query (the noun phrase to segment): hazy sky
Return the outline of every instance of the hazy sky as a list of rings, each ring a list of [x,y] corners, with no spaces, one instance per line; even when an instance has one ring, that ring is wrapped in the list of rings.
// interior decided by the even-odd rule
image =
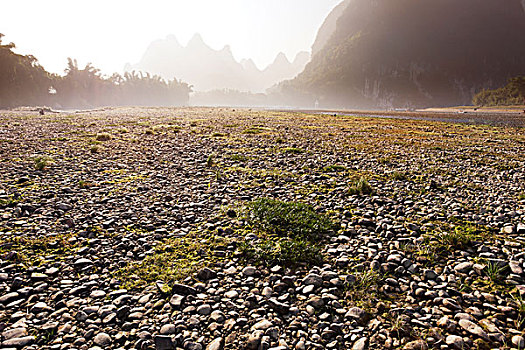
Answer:
[[[137,63],[148,46],[153,40],[164,38],[169,34],[174,34],[183,46],[197,32],[201,34],[205,42],[216,50],[229,43],[236,59],[252,58],[261,69],[271,62],[280,51],[284,52],[291,61],[300,50],[309,51],[318,29],[327,15],[341,0],[150,0],[146,1],[132,0],[2,0],[2,19],[0,23],[0,33],[5,34],[4,42],[14,42],[17,46],[17,52],[36,56],[44,67],[53,72],[62,73],[65,68],[67,57],[77,58],[81,66],[89,61],[106,73],[121,72],[126,62]]]

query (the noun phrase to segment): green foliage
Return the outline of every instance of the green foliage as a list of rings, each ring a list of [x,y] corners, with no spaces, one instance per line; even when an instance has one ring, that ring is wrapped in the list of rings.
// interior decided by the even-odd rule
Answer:
[[[109,133],[105,132],[106,133],[101,133],[97,134],[96,139],[98,141],[107,141],[111,140],[112,136]]]
[[[263,198],[247,204],[246,222],[261,236],[256,242],[243,242],[239,248],[245,259],[252,260],[265,265],[272,265],[276,264],[288,266],[319,264],[323,261],[320,244],[328,236],[338,228],[326,215],[318,214],[311,206],[300,203],[279,201],[271,199]]]
[[[351,184],[350,188],[348,189],[348,193],[351,195],[370,195],[374,193],[374,190],[365,177],[361,177],[358,179],[354,179]]]
[[[268,238],[254,244],[251,242],[243,242],[239,248],[247,260],[254,260],[268,266],[278,265],[295,266],[302,264],[313,265],[317,265],[321,263],[323,259],[319,245],[313,244],[306,240],[281,238],[279,239],[268,239]]]
[[[166,239],[155,248],[155,252],[140,262],[132,263],[119,270],[114,276],[122,282],[122,287],[132,289],[142,287],[160,280],[168,284],[179,281],[191,276],[204,267],[211,266],[216,263],[225,259],[225,257],[219,256],[215,251],[224,249],[228,242],[225,238],[217,236],[209,232],[192,232],[186,236]]]
[[[215,155],[215,153],[214,155],[213,153],[209,155],[206,162],[206,166],[209,167],[213,167],[215,163],[214,159]]]
[[[384,278],[385,277],[374,270],[370,269],[360,272],[358,272],[353,275],[354,279],[349,282],[345,285],[346,294],[346,298],[352,302],[355,303],[370,307],[370,302],[378,296],[380,285]]]
[[[325,172],[342,172],[347,170],[348,169],[344,166],[336,164],[332,165],[330,165],[323,168],[322,171]]]
[[[517,77],[509,80],[508,84],[504,87],[493,90],[485,90],[475,95],[473,99],[473,104],[480,106],[498,106],[521,105],[525,105],[525,77]]]
[[[337,229],[337,226],[325,215],[317,213],[312,206],[306,204],[295,202],[285,202],[266,198],[262,198],[248,204],[248,209],[247,222],[256,229],[263,232],[280,237],[288,237],[294,239],[305,239],[313,241],[320,240],[324,238]]]
[[[305,152],[303,149],[299,148],[291,147],[286,147],[288,148],[284,148],[283,151],[284,153],[293,154],[301,154]]]
[[[402,172],[396,171],[394,171],[391,175],[390,177],[394,180],[401,181],[407,180],[408,179],[406,174]]]
[[[520,193],[518,197],[519,200],[522,201],[520,200],[525,200],[525,193]]]
[[[33,159],[35,169],[40,170],[45,170],[48,166],[52,164],[53,161],[52,158],[51,158],[47,156],[38,156]]]

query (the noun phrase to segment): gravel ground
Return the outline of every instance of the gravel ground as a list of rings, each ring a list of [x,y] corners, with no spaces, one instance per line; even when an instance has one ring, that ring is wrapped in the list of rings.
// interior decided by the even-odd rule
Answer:
[[[112,108],[73,114],[0,111],[0,349],[12,349],[498,349],[525,349],[525,129],[518,128],[348,116],[311,115],[295,112],[220,109]]]

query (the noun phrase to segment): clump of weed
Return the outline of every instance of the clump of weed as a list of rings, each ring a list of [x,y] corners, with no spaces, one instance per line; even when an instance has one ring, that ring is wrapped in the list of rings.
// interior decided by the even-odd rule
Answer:
[[[96,140],[99,141],[108,141],[112,139],[112,137],[109,133],[105,132],[103,133],[98,133],[96,136]]]
[[[525,193],[520,193],[518,197],[518,198],[520,201],[525,200]]]
[[[485,226],[465,221],[457,220],[450,224],[447,223],[441,224],[435,229],[426,238],[429,244],[433,246],[436,253],[448,253],[453,252],[459,249],[465,249],[470,246],[475,242],[486,238],[493,232]]]
[[[299,148],[291,147],[286,147],[288,148],[284,148],[283,151],[284,153],[293,154],[301,154],[305,152],[303,149]]]
[[[81,179],[78,183],[79,187],[83,189],[86,189],[94,186],[94,184],[88,181],[82,180]]]
[[[253,227],[260,231],[281,237],[283,236],[298,239],[319,240],[324,238],[336,230],[337,225],[332,222],[328,216],[316,212],[312,206],[306,204],[295,202],[287,202],[266,198],[262,198],[248,204],[248,209],[247,222]]]
[[[214,160],[215,156],[215,154],[213,153],[209,155],[206,162],[206,166],[210,168],[214,166],[215,162]]]
[[[146,128],[145,134],[148,135],[154,135],[155,133],[154,129],[148,128],[147,130]]]
[[[390,177],[392,180],[403,181],[408,179],[407,175],[403,172],[397,171],[395,171],[391,173]]]
[[[344,166],[336,164],[332,165],[330,165],[323,168],[323,172],[342,172],[347,170],[348,169]]]
[[[247,161],[250,158],[246,156],[241,154],[234,154],[229,157],[232,161],[243,162]]]
[[[52,158],[51,158],[47,156],[38,156],[33,159],[35,169],[40,170],[40,171],[44,170],[52,164],[53,162]]]
[[[254,242],[245,242],[240,245],[239,249],[245,259],[254,260],[258,263],[266,265],[272,265],[276,264],[290,266],[319,264],[323,261],[320,245],[329,235],[337,230],[338,226],[329,219],[326,215],[317,213],[311,206],[305,204],[293,202],[286,202],[265,198],[252,202],[247,205],[246,221],[259,236],[258,240]]]
[[[92,145],[90,148],[90,152],[93,153],[99,153],[102,149],[102,147],[98,145]]]
[[[270,129],[268,128],[263,127],[259,126],[255,126],[244,130],[242,133],[245,134],[259,134],[270,131]]]
[[[378,296],[381,283],[385,277],[373,269],[363,271],[354,273],[350,275],[345,284],[346,293],[345,298],[346,299],[353,303],[359,303],[365,307],[370,307],[370,302]]]
[[[214,132],[211,136],[212,137],[223,137],[227,136],[226,134],[218,132]]]
[[[206,266],[210,266],[226,258],[221,254],[215,254],[219,250],[223,252],[228,243],[226,239],[213,234],[210,232],[205,233],[201,232],[193,232],[183,237],[173,238],[167,239],[155,247],[154,253],[150,255],[140,262],[132,263],[119,270],[114,276],[122,282],[122,287],[132,289],[142,287],[160,280],[168,284],[183,280],[193,275],[199,270]]]
[[[117,131],[122,134],[123,133],[129,133],[129,130],[126,128],[121,128]]]
[[[246,241],[241,243],[239,249],[247,260],[253,260],[268,266],[278,265],[295,266],[303,264],[310,265],[317,265],[321,264],[323,259],[320,246],[309,242],[305,240],[298,240],[282,238],[267,238],[254,243]]]
[[[370,195],[374,193],[374,190],[365,177],[361,177],[358,179],[354,179],[351,184],[347,192],[351,195]]]

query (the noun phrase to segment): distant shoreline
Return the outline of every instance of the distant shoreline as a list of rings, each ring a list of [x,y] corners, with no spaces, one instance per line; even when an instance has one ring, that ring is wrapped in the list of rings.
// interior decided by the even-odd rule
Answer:
[[[368,117],[401,119],[422,120],[442,122],[457,123],[476,124],[498,126],[521,127],[525,127],[525,106],[499,107],[487,107],[479,108],[468,106],[466,107],[456,107],[436,108],[420,109],[411,111],[407,110],[356,110],[334,109],[319,110],[301,109],[293,109],[294,111],[315,114],[331,114]]]

